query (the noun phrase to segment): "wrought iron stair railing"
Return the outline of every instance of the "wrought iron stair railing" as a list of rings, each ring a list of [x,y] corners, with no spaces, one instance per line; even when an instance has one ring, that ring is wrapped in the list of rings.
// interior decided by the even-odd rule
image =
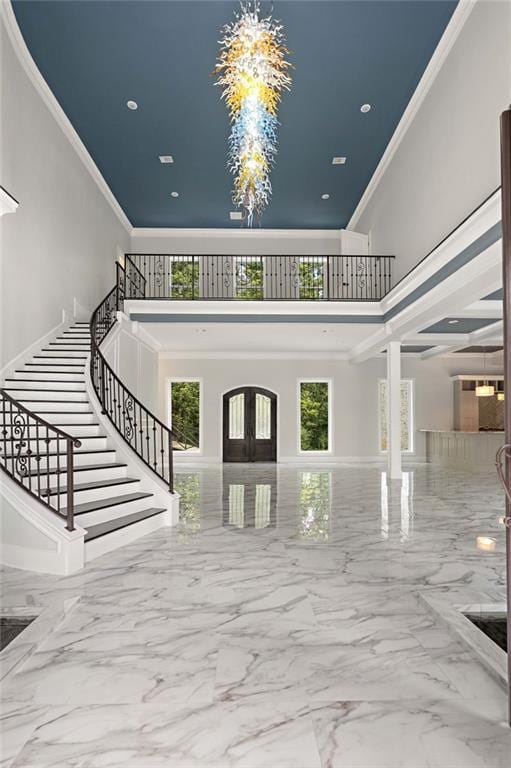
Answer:
[[[325,256],[299,255],[294,256],[157,254],[130,253],[125,256],[127,281],[126,299],[151,298],[178,300],[244,300],[261,301],[265,300],[322,301],[379,301],[391,290],[394,256],[329,255]]]
[[[74,531],[74,449],[82,446],[80,441],[46,421],[25,407],[7,393],[4,389],[0,389],[1,414],[0,466],[10,478],[48,508],[66,521],[66,528],[70,531]]]
[[[116,312],[122,309],[126,291],[126,285],[130,286],[129,293],[143,295],[145,283],[131,265],[126,268],[127,259],[124,268],[118,263],[116,284],[93,313],[90,324],[91,340],[91,349],[90,370],[92,383],[104,414],[108,416],[114,427],[143,463],[168,485],[170,492],[174,491],[173,470],[173,445],[174,437],[172,431],[145,406],[124,384],[107,361],[101,351],[100,346],[116,322]]]

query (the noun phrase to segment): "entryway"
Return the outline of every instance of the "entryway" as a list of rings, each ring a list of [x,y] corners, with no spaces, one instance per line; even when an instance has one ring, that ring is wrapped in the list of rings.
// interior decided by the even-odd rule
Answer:
[[[226,393],[223,398],[223,462],[271,462],[276,461],[277,425],[277,396],[271,391],[256,387],[241,387]]]

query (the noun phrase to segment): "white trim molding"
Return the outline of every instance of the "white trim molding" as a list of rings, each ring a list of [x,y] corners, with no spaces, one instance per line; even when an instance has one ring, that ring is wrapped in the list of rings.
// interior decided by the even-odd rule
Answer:
[[[253,229],[237,227],[215,228],[200,228],[134,227],[131,232],[132,238],[141,237],[155,238],[176,237],[186,237],[223,238],[235,235],[249,240],[265,238],[294,240],[311,239],[323,239],[341,242],[341,229],[267,229],[261,228]]]
[[[31,55],[23,37],[17,22],[10,0],[1,0],[0,5],[0,12],[9,37],[19,61],[31,82],[39,93],[46,105],[93,179],[128,234],[132,232],[132,225],[79,136],[40,72]]]
[[[469,16],[476,4],[477,0],[460,0],[404,112],[390,140],[384,153],[347,225],[346,229],[355,229],[363,213],[410,126],[434,82]]]

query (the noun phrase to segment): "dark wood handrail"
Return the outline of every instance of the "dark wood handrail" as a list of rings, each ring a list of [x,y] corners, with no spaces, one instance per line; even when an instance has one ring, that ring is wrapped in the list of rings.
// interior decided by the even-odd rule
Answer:
[[[0,388],[0,394],[2,398],[11,401],[21,411],[27,414],[42,426],[49,428],[53,432],[57,434],[62,438],[72,441],[75,447],[81,447],[81,441],[43,419],[35,413],[21,404],[20,402],[7,393],[5,389]]]

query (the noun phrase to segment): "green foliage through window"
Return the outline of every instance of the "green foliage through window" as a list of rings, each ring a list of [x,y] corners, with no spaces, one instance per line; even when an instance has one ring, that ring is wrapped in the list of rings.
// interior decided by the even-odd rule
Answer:
[[[171,294],[172,298],[176,298],[191,299],[198,298],[199,292],[199,264],[187,259],[179,260],[172,260],[171,271]]]
[[[171,427],[175,434],[174,448],[178,450],[186,450],[199,447],[200,425],[200,382],[196,381],[171,382]]]
[[[302,451],[314,451],[329,450],[329,387],[327,382],[300,382],[300,447]]]
[[[253,261],[244,259],[243,261],[239,260],[236,261],[236,299],[251,300],[263,299],[263,265],[261,260],[259,259]]]
[[[316,258],[312,257],[308,257],[306,261],[299,262],[299,295],[301,299],[321,299],[324,295],[324,278],[325,262],[322,257]]]

